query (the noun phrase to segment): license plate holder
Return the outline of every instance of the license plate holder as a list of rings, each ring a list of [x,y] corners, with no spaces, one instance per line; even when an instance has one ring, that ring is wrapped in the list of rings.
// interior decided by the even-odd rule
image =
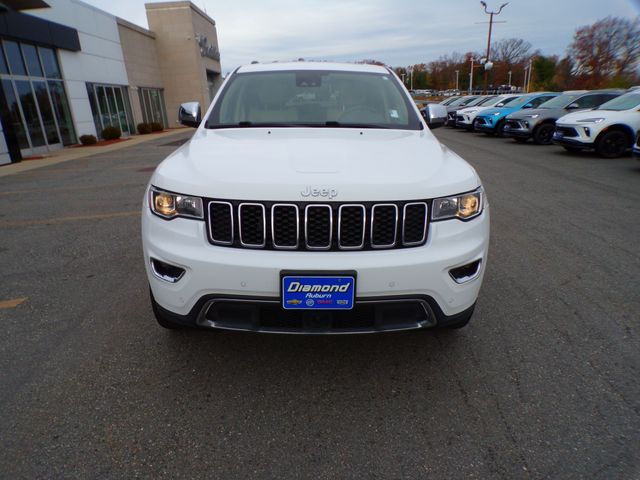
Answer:
[[[280,298],[283,309],[288,310],[349,310],[354,307],[357,275],[355,271],[326,272],[307,272],[283,271],[280,275]]]

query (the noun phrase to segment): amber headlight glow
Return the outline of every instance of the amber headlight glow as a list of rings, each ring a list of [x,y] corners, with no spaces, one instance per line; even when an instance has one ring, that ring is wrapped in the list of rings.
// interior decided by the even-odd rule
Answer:
[[[476,191],[455,196],[436,199],[433,201],[432,214],[432,221],[455,218],[466,220],[473,218],[482,212],[484,200],[484,192],[482,188],[476,189]]]
[[[198,197],[189,196],[160,190],[151,186],[149,193],[149,202],[151,210],[157,215],[167,219],[171,219],[177,217],[181,217],[199,219],[203,219],[203,212],[202,199]]]

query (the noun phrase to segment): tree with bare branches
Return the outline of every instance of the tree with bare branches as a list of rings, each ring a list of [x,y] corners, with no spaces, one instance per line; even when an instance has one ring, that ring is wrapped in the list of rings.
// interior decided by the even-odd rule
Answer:
[[[589,26],[583,26],[577,30],[568,51],[575,64],[573,74],[579,77],[581,85],[586,88],[595,88],[607,85],[614,77],[632,77],[637,75],[637,70],[640,65],[640,17],[632,19],[613,17],[607,17]]]

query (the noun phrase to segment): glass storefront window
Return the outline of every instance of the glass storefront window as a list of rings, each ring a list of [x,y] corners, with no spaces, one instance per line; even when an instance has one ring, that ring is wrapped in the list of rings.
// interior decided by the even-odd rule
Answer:
[[[49,78],[59,79],[61,76],[60,71],[55,53],[51,48],[38,47],[38,49],[46,77]]]
[[[139,94],[142,113],[144,122],[156,122],[162,124],[165,128],[169,126],[166,117],[164,102],[163,89],[143,88],[139,88]]]
[[[48,145],[60,143],[60,141],[54,115],[46,84],[44,81],[33,81],[33,87],[40,112]]]
[[[22,108],[27,128],[31,141],[32,147],[37,147],[45,145],[45,140],[40,122],[35,100],[32,92],[30,83],[27,81],[15,81],[15,85]]]
[[[26,61],[28,72],[30,76],[43,77],[43,74],[38,55],[35,46],[26,44],[21,45],[25,61]]]
[[[23,60],[18,44],[15,42],[5,40],[3,43],[5,51],[8,61],[11,73],[14,75],[26,75],[26,72]]]
[[[61,81],[57,81],[49,80],[48,83],[56,118],[58,119],[59,128],[63,144],[68,145],[75,144],[76,141],[72,118],[65,90]]]
[[[88,83],[86,85],[96,129],[99,135],[106,126],[115,126],[120,128],[123,134],[132,133],[134,132],[131,120],[131,114],[126,87],[122,86],[100,85]]]
[[[29,143],[23,123],[19,104],[15,95],[11,81],[3,79],[2,82],[2,87],[8,107],[11,124],[11,126],[16,135],[20,149],[25,149],[29,148]]]
[[[40,47],[31,44],[6,40],[2,40],[0,51],[0,78],[9,106],[11,121],[11,129],[16,132],[19,146],[25,156],[34,155],[53,147],[58,147],[62,144],[67,145],[76,143],[73,121],[59,67],[55,50],[50,48]]]
[[[1,44],[0,42],[0,74],[8,74],[8,69]]]

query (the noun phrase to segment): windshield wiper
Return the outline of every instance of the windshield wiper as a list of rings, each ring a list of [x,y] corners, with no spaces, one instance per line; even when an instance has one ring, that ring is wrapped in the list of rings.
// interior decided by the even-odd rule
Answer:
[[[345,128],[368,129],[388,129],[389,127],[376,124],[358,123],[343,123],[336,121],[325,121],[325,126],[333,128]]]

